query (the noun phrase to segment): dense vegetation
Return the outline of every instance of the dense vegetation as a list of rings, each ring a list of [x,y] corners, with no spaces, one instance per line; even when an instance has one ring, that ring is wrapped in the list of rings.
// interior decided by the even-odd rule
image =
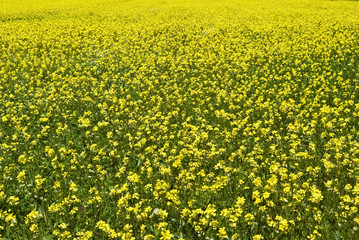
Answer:
[[[183,1],[134,1],[96,0],[18,1],[0,1],[0,235],[5,239],[207,239],[358,239],[359,171],[359,6],[356,2],[337,1],[267,0]]]

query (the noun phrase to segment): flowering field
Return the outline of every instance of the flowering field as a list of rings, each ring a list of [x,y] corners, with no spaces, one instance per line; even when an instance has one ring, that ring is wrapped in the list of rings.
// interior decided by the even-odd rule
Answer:
[[[158,239],[162,240],[177,239],[359,239],[359,2],[308,0],[246,0],[150,1],[88,0],[24,1],[0,1],[0,239],[37,239],[41,240],[62,239]]]

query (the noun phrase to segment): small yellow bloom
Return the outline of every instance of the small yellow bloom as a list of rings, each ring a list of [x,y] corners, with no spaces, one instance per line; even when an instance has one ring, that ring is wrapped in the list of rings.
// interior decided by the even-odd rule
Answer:
[[[73,192],[76,192],[78,190],[77,186],[73,181],[70,185],[69,190]]]
[[[228,235],[226,231],[225,227],[221,227],[223,228],[219,228],[217,235],[219,238],[223,239],[224,238],[228,238]]]
[[[254,236],[253,235],[253,240],[259,240],[263,239],[263,236],[259,234]]]
[[[172,233],[168,230],[164,231],[161,231],[161,236],[160,240],[170,240],[172,238],[173,234],[170,234]]]
[[[30,231],[34,233],[40,232],[39,231],[39,229],[37,224],[32,224],[30,227]]]
[[[25,179],[25,171],[24,170],[22,171],[17,175],[17,179],[19,183],[23,182]]]

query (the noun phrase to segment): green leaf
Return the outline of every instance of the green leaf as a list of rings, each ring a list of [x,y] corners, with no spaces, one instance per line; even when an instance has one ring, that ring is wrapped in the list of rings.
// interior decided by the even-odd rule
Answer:
[[[55,235],[51,234],[45,236],[44,237],[43,235],[42,240],[51,240],[55,238]]]

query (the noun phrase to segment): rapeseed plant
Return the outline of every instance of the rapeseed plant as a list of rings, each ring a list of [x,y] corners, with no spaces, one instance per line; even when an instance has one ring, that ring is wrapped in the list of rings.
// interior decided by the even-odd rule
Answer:
[[[358,236],[359,178],[359,114],[359,86],[358,5],[354,2],[337,1],[277,0],[170,1],[164,2],[151,1],[65,0],[43,2],[38,0],[23,1],[7,0],[0,4],[0,239],[223,239],[354,239]]]

